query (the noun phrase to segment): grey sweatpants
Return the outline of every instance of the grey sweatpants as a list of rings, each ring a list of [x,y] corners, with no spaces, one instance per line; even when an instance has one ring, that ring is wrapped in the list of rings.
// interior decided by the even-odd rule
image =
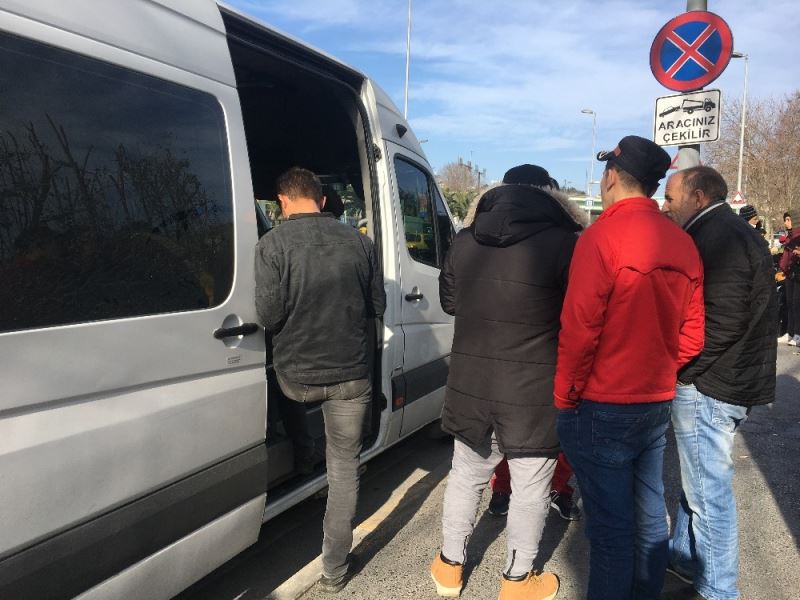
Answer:
[[[521,456],[507,455],[511,478],[512,492],[507,520],[507,559],[504,573],[509,576],[521,576],[530,571],[538,549],[549,507],[550,484],[556,465],[556,458]],[[443,537],[442,554],[449,560],[464,563],[466,559],[466,548],[474,528],[481,495],[493,472],[504,456],[500,451],[494,436],[485,448],[473,449],[459,440],[455,441],[453,459],[444,499],[443,516]]]

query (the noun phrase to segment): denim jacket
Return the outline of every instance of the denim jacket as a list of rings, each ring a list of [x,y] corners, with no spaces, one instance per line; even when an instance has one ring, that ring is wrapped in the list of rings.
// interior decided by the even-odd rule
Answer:
[[[294,214],[285,222],[263,236],[256,246],[255,258],[256,308],[260,322],[273,337],[274,367],[284,378],[297,383],[324,384],[366,378],[369,373],[369,320],[383,315],[386,301],[381,266],[372,241],[353,228],[338,221],[329,213]]]

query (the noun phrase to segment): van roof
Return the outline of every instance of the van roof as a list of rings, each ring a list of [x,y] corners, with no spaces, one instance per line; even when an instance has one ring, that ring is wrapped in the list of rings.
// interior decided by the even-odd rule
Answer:
[[[223,15],[251,33],[271,40],[272,44],[315,63],[333,70],[351,81],[362,82],[367,76],[318,49],[224,3],[213,0],[129,0],[125,2],[98,2],[86,3],[54,2],[50,0],[0,0],[0,12],[13,20],[23,17],[30,20],[22,25],[23,36],[30,30],[31,37],[43,39],[43,34],[34,31],[44,25],[61,30],[65,34],[44,34],[54,45],[61,45],[62,35],[74,34],[131,52],[234,87],[235,78],[227,50],[227,31]]]
[[[331,67],[336,71],[346,72],[349,78],[361,80],[367,79],[367,75],[333,56],[295,37],[276,28],[253,16],[243,12],[223,2],[215,2],[223,12],[243,23],[249,25],[256,30],[267,34],[275,40],[282,43],[286,49],[302,52],[305,58],[315,58],[318,63]]]

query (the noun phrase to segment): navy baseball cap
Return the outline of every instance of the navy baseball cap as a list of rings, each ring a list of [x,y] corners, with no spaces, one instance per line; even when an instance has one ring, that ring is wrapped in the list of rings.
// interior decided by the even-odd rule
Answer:
[[[542,187],[552,186],[553,181],[547,170],[537,165],[523,164],[512,168],[507,171],[503,178],[503,184],[509,184],[530,185]]]
[[[648,192],[657,188],[660,180],[664,177],[671,163],[671,159],[668,153],[652,141],[642,137],[630,135],[621,139],[615,149],[611,151],[602,151],[597,154],[597,160],[613,164],[628,173],[643,185]]]

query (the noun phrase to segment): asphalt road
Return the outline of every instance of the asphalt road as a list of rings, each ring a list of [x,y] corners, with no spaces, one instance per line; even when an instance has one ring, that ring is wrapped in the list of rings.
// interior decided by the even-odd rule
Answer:
[[[800,457],[800,352],[781,344],[778,355],[777,403],[755,409],[738,434],[734,454],[736,469],[735,489],[739,513],[740,541],[740,587],[743,600],[795,600],[800,594],[800,478],[797,462]],[[362,481],[362,496],[357,523],[355,552],[361,557],[362,570],[336,598],[359,599],[438,599],[429,576],[429,564],[439,547],[442,501],[453,443],[446,439],[435,440],[422,431],[370,462]],[[264,525],[258,543],[178,597],[182,600],[316,600],[330,597],[312,585],[319,573],[318,557],[324,500],[312,498]],[[582,522],[566,523],[552,510],[547,522],[537,563],[561,577],[560,600],[577,600],[585,597],[588,553]],[[476,529],[470,541],[463,600],[496,598],[505,554],[504,519],[485,514],[489,492],[483,498]],[[665,461],[668,508],[673,512],[679,493],[679,470],[674,445],[670,439]],[[684,584],[668,579],[667,589],[678,589]]]

